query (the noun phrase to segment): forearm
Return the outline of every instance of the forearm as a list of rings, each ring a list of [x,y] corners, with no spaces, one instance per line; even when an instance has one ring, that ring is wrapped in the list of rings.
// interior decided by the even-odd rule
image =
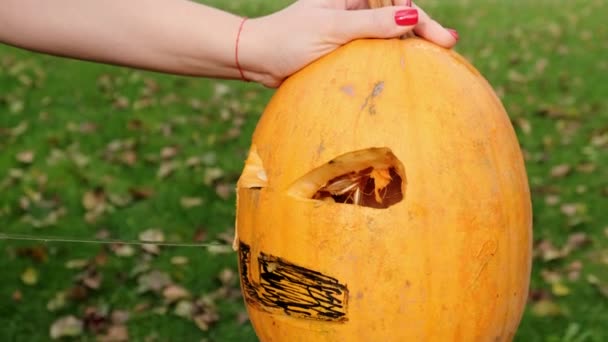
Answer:
[[[23,48],[56,55],[178,74],[226,78],[240,78],[234,59],[235,39],[241,19],[234,15],[186,0],[21,0],[0,0],[0,41]]]

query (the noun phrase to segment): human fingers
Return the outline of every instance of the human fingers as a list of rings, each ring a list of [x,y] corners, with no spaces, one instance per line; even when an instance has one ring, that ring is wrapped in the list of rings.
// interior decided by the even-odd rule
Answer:
[[[398,37],[412,30],[419,21],[418,9],[401,6],[391,6],[374,9],[367,9],[352,11],[340,11],[338,10],[334,12],[334,21],[332,25],[332,33],[338,42],[343,43],[360,38],[387,38]]]
[[[419,15],[419,21],[414,30],[416,34],[443,47],[450,48],[456,44],[459,38],[458,34],[456,30],[443,27],[440,23],[430,17],[423,9],[412,3],[413,7],[418,9]]]

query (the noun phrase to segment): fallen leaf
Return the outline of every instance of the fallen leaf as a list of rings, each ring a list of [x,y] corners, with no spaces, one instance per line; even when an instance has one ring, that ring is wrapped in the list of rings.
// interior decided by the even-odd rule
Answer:
[[[560,201],[560,196],[556,195],[548,195],[546,196],[545,197],[545,203],[548,205],[552,206],[557,205]]]
[[[531,310],[534,315],[540,317],[557,316],[562,314],[562,311],[558,304],[548,299],[544,299],[532,304]]]
[[[575,281],[579,279],[580,278],[580,274],[583,268],[583,263],[579,260],[575,260],[568,265],[566,269],[568,273],[568,279],[571,281]]]
[[[121,207],[125,207],[127,206],[131,203],[132,199],[129,195],[111,193],[108,196],[109,202],[115,206],[120,208]]]
[[[158,293],[160,293],[164,288],[172,283],[172,281],[170,277],[167,273],[156,270],[151,271],[151,272],[140,275],[138,279],[138,292],[143,292],[152,291]]]
[[[131,245],[124,244],[120,244],[118,245],[114,245],[111,247],[113,252],[118,256],[121,257],[126,258],[131,257],[136,254],[135,253],[135,248]]]
[[[65,265],[66,268],[69,269],[81,269],[87,266],[89,262],[87,259],[74,259],[72,260],[68,260]]]
[[[83,331],[83,322],[75,317],[71,315],[60,318],[53,323],[50,328],[50,335],[52,339],[59,339],[63,337],[73,337],[80,336]]]
[[[207,312],[193,316],[193,320],[199,329],[203,331],[208,331],[212,324],[218,321],[219,319],[219,315],[215,312]]]
[[[85,286],[81,285],[76,285],[69,289],[67,293],[67,297],[71,300],[77,301],[81,301],[87,298],[89,293],[88,289]]]
[[[189,157],[186,161],[186,166],[189,167],[194,167],[202,164],[202,160],[201,157],[195,156],[191,156],[193,157]]]
[[[231,245],[212,244],[207,247],[207,251],[211,254],[215,255],[220,254],[224,254],[233,253],[233,250]]]
[[[168,161],[166,162],[162,162],[157,172],[157,178],[162,179],[166,178],[172,174],[177,168],[178,164],[174,161]]]
[[[216,193],[221,199],[225,200],[229,199],[231,194],[233,193],[235,189],[235,185],[234,184],[220,183],[216,185],[215,189]]]
[[[223,177],[225,172],[221,169],[216,167],[210,167],[205,170],[204,178],[203,181],[205,185],[210,186],[217,180]]]
[[[200,227],[198,228],[197,228],[194,234],[193,241],[196,242],[201,242],[205,240],[207,236],[207,232],[205,228]]]
[[[596,165],[592,163],[584,163],[577,165],[576,170],[577,171],[579,172],[588,174],[594,172],[596,169]]]
[[[129,321],[130,316],[129,312],[121,310],[114,310],[111,315],[111,322],[115,325],[120,325],[124,324]]]
[[[25,247],[17,248],[16,252],[18,257],[26,257],[36,262],[40,262],[45,263],[48,259],[48,252],[47,248],[43,245],[37,245],[30,247]]]
[[[96,268],[92,267],[77,275],[77,279],[85,286],[90,289],[96,290],[100,288],[103,278],[103,276]]]
[[[235,271],[231,268],[225,268],[219,273],[218,278],[223,286],[229,286],[234,284],[237,280],[237,275]]]
[[[172,265],[180,266],[188,264],[189,260],[187,257],[183,256],[173,256],[170,261]]]
[[[203,199],[199,197],[183,197],[180,199],[180,203],[183,208],[187,209],[200,206],[203,204]]]
[[[248,311],[243,310],[241,311],[239,311],[236,316],[236,321],[238,325],[243,325],[249,322],[249,316],[247,312]]]
[[[21,275],[21,279],[24,284],[31,286],[33,286],[37,284],[39,279],[39,275],[37,270],[31,267],[28,267]]]
[[[14,137],[17,137],[23,134],[27,131],[28,127],[28,123],[24,121],[22,122],[21,122],[16,126],[10,129],[10,135]]]
[[[600,294],[606,298],[608,298],[608,284],[604,283],[602,283],[598,277],[593,274],[589,274],[588,276],[587,274],[587,279],[588,283],[592,285],[597,289]]]
[[[11,297],[14,302],[20,302],[22,300],[23,296],[21,292],[22,291],[16,290],[12,293]]]
[[[191,301],[185,300],[180,300],[176,305],[174,310],[174,314],[180,317],[188,319],[192,318],[192,314],[194,309],[194,305]]]
[[[178,149],[175,147],[173,146],[163,147],[160,153],[162,159],[171,159],[175,157],[178,153]]]
[[[563,255],[569,255],[573,251],[577,250],[589,244],[591,241],[586,233],[582,232],[575,232],[577,233],[570,234],[566,243],[562,251]]]
[[[549,261],[557,259],[563,257],[562,252],[557,248],[553,244],[550,240],[542,240],[534,247],[534,253],[536,257],[541,257],[543,261]]]
[[[89,211],[97,210],[105,204],[106,198],[104,190],[101,188],[97,188],[90,191],[85,192],[82,199],[82,204],[85,209]]]
[[[53,312],[61,309],[65,307],[67,303],[66,299],[66,293],[65,291],[61,291],[56,293],[54,297],[50,300],[49,301],[46,306],[48,311]]]
[[[569,293],[570,295],[570,290],[567,286],[560,282],[556,282],[552,284],[552,293],[556,296],[567,296]]]
[[[99,333],[107,328],[109,322],[108,313],[108,309],[109,310],[107,305],[101,305],[100,307],[96,307],[90,306],[85,309],[83,320],[84,327],[88,330],[96,334]]]
[[[129,193],[130,193],[134,200],[144,200],[149,198],[153,196],[155,191],[149,188],[141,187],[135,187],[129,189]]]
[[[560,282],[562,278],[561,274],[555,271],[548,270],[546,269],[542,269],[541,271],[541,275],[543,279],[546,283],[553,284]]]
[[[179,300],[185,299],[190,297],[190,295],[189,291],[182,287],[178,285],[174,285],[173,284],[166,286],[163,292],[163,297],[166,299],[168,303],[173,303]]]
[[[124,342],[129,340],[128,328],[124,325],[113,325],[108,328],[108,332],[104,335],[98,336],[97,340],[100,342]]]
[[[163,232],[159,229],[149,229],[140,233],[139,236],[140,241],[145,242],[150,242],[152,243],[145,243],[140,246],[145,251],[152,254],[158,254],[160,251],[159,245],[153,244],[153,242],[157,242],[161,243],[165,241],[165,237]]]
[[[30,150],[25,150],[27,151],[23,151],[17,154],[16,158],[20,163],[27,164],[31,164],[34,160],[35,156],[34,152]]]
[[[566,164],[561,164],[556,166],[555,166],[550,170],[551,177],[556,178],[562,178],[566,176],[571,172],[572,168],[570,165]]]

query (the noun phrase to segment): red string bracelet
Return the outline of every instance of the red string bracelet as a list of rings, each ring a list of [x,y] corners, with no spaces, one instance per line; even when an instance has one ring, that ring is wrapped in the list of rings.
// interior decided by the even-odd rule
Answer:
[[[235,50],[235,61],[236,67],[237,67],[240,74],[242,80],[248,82],[249,80],[245,78],[244,72],[243,71],[239,62],[239,54],[238,56],[239,48],[239,43],[242,30],[243,26],[245,22],[248,18],[247,17],[243,17],[239,27],[236,39]]]

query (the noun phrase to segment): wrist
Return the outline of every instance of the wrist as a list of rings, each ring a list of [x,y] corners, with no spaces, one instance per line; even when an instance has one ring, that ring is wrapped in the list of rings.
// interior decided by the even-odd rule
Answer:
[[[239,74],[242,71],[244,78],[249,81],[260,83],[264,85],[273,87],[278,85],[277,80],[282,78],[273,72],[271,67],[273,63],[271,59],[272,53],[269,53],[267,44],[263,42],[272,41],[270,33],[266,29],[266,17],[260,17],[262,18],[248,19],[244,21],[236,40],[235,50],[237,53],[235,63],[237,70],[240,66]]]

